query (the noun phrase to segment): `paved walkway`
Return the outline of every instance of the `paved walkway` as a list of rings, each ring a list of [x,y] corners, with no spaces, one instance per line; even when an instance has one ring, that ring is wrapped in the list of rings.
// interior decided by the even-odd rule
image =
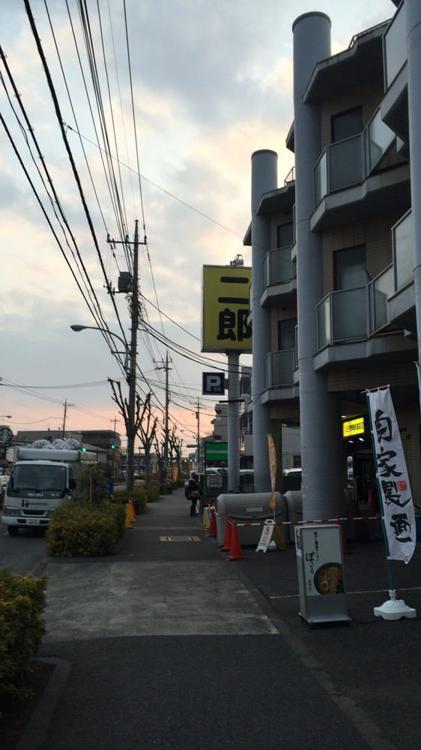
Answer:
[[[199,518],[189,518],[189,507],[181,490],[151,505],[150,513],[140,517],[126,535],[119,555],[93,560],[49,562],[47,629],[41,655],[60,659],[70,664],[70,673],[41,747],[45,750],[217,750],[271,750],[275,747],[354,750],[398,750],[419,745],[411,743],[416,723],[401,734],[398,727],[386,727],[388,711],[373,711],[365,702],[365,693],[354,695],[352,676],[342,675],[338,688],[334,659],[338,657],[338,669],[360,669],[364,684],[364,663],[359,664],[358,648],[365,650],[352,625],[313,631],[297,617],[298,605],[294,551],[261,554],[247,549],[244,562],[229,562],[200,526]],[[386,654],[379,652],[377,672],[386,706],[393,701],[394,687],[381,679]],[[404,633],[416,631],[420,640],[419,621],[400,623],[404,656]],[[389,633],[397,624],[382,623],[382,633]],[[419,670],[410,684],[411,692],[419,682]],[[322,647],[329,656],[327,665],[319,651]],[[342,653],[344,642],[349,654]]]

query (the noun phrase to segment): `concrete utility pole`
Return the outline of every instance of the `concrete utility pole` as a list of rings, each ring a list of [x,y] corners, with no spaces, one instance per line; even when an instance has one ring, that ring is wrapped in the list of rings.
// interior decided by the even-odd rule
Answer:
[[[134,479],[134,448],[136,432],[135,425],[136,385],[137,349],[137,334],[139,323],[139,292],[138,269],[139,240],[138,227],[138,220],[135,220],[135,224],[133,248],[133,273],[131,307],[131,325],[130,358],[129,371],[127,379],[129,388],[128,411],[127,440],[127,461],[126,488],[129,492],[133,489]]]
[[[66,426],[67,412],[67,411],[69,407],[73,407],[74,405],[73,403],[69,403],[66,397],[64,404],[63,403],[64,411],[63,420],[62,433],[62,437],[65,437]]]
[[[156,369],[161,370],[165,370],[165,405],[164,428],[164,467],[165,475],[164,480],[167,481],[168,476],[169,436],[169,372],[171,368],[169,366],[169,356],[167,350],[165,362],[156,363]]]
[[[196,413],[197,425],[197,468],[199,472],[200,466],[200,402],[198,398],[197,403],[197,409]]]
[[[227,356],[228,360],[228,492],[239,492],[240,486],[240,452],[239,448],[240,440],[239,407],[239,356],[238,352],[229,352]]]

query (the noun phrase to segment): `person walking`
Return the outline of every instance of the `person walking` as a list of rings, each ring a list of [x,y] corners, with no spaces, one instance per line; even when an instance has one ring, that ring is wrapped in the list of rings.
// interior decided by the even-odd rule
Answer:
[[[199,478],[197,473],[193,472],[192,471],[190,479],[187,486],[187,491],[186,493],[188,498],[191,502],[190,515],[195,517],[197,510],[196,512],[196,507],[197,503],[200,498],[200,493]]]

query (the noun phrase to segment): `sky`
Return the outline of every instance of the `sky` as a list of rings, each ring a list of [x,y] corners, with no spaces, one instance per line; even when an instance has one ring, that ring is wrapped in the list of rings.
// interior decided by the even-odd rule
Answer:
[[[294,163],[294,155],[285,148],[285,139],[293,118],[292,91],[292,23],[298,15],[314,10],[326,12],[332,20],[332,54],[347,48],[353,35],[391,17],[396,9],[390,0],[319,1],[243,0],[125,0],[140,174],[138,178],[123,0],[88,0],[89,19],[108,134],[115,165],[118,152],[127,229],[132,236],[135,218],[145,225],[148,245],[140,248],[140,291],[144,295],[143,310],[153,328],[196,356],[200,353],[202,265],[227,264],[240,252],[247,266],[251,261],[250,249],[241,244],[250,220],[250,156],[256,149],[267,148],[277,151],[279,186]],[[124,433],[122,420],[112,399],[108,378],[119,379],[126,389],[122,372],[99,331],[72,332],[71,323],[97,326],[47,223],[4,128],[0,122],[0,424],[9,424],[13,430],[59,428],[63,423],[64,401],[68,401],[66,429],[114,429]],[[121,244],[112,249],[106,237],[118,238],[118,230],[95,131],[101,135],[77,0],[30,0],[32,10],[57,95],[70,147],[79,173],[107,276],[116,288],[119,272],[128,269]],[[23,0],[0,1],[0,43],[56,189],[109,330],[122,335],[70,165]],[[200,435],[209,434],[214,402],[201,396],[201,374],[213,367],[189,360],[170,350],[170,418],[185,446],[194,442],[197,426],[195,412],[200,398]],[[43,186],[27,146],[28,129],[21,129],[1,83],[0,111],[24,165],[62,242],[63,235]],[[148,382],[139,384],[144,393],[153,388],[158,415],[164,401],[164,371],[158,368],[165,357],[166,347],[148,334],[140,332],[138,362]],[[125,294],[113,295],[123,329],[129,337],[130,322]],[[1,61],[0,69],[18,116],[23,120]],[[71,101],[66,89],[48,16],[52,25]],[[72,27],[88,91],[86,96]],[[83,144],[95,191],[90,178],[81,143]],[[76,262],[65,245],[73,269]],[[223,363],[224,356],[207,355]]]

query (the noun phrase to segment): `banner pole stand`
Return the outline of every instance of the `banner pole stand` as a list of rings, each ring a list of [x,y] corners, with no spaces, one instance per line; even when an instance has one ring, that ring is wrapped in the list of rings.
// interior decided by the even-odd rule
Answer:
[[[416,609],[407,606],[403,599],[398,599],[397,594],[392,565],[389,555],[389,548],[384,519],[384,511],[381,492],[379,485],[379,478],[376,470],[376,481],[379,501],[381,508],[381,519],[382,533],[386,555],[386,563],[389,587],[389,599],[385,601],[382,605],[373,608],[374,615],[385,620],[393,621],[403,618],[411,619],[416,617]],[[375,455],[375,447],[372,418],[369,399],[367,397],[367,405],[370,421],[373,455]]]

